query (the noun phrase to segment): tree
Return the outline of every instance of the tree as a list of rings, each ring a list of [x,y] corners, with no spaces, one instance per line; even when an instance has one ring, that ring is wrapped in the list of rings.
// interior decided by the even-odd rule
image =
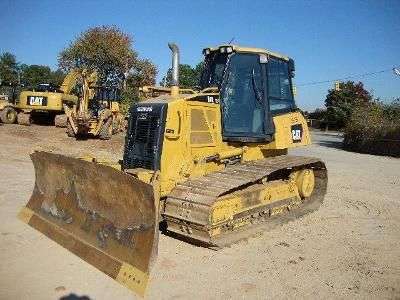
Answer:
[[[55,86],[60,87],[62,84],[66,75],[61,69],[57,69],[56,71],[52,71],[51,74],[50,83],[54,85]]]
[[[23,84],[26,89],[30,89],[35,88],[38,84],[43,83],[50,83],[51,79],[52,72],[50,68],[51,67],[40,65],[22,65],[21,68],[21,84]]]
[[[96,71],[102,84],[109,84],[113,85],[120,84],[133,67],[137,64],[137,54],[132,48],[132,38],[114,26],[99,26],[87,30],[79,35],[75,41],[70,44],[67,48],[61,51],[58,58],[59,66],[65,71],[69,71],[76,68],[85,71],[92,72]]]
[[[186,64],[180,64],[179,67],[179,83],[180,87],[185,88],[189,88],[196,89],[199,85],[200,78],[203,68],[203,62],[198,63],[193,69],[190,65]],[[169,68],[166,75],[162,80],[161,85],[171,86],[172,80],[172,70],[173,69]]]
[[[157,71],[156,66],[146,59],[139,59],[137,53],[133,49],[132,42],[132,38],[114,26],[100,26],[89,29],[78,36],[76,40],[60,53],[58,58],[59,66],[63,71],[69,71],[73,69],[77,69],[82,72],[97,72],[99,80],[99,84],[117,86],[122,87],[122,110],[126,111],[131,103],[138,100],[138,88],[143,85],[147,85],[154,84]]]
[[[328,123],[333,125],[337,128],[343,128],[350,117],[352,112],[356,106],[364,105],[370,103],[373,99],[371,93],[365,90],[364,86],[362,82],[355,83],[352,81],[340,83],[338,91],[333,89],[329,90],[325,100],[325,105],[327,109],[326,116],[326,120]]]
[[[16,86],[18,83],[18,63],[17,63],[15,55],[12,54],[8,52],[6,52],[0,55],[0,84],[3,85]]]
[[[65,73],[60,69],[55,70],[57,71],[52,71],[49,66],[41,65],[29,65],[23,64],[20,66],[21,82],[25,89],[32,89],[36,88],[38,84],[43,83],[48,83],[54,86],[59,87],[62,83],[65,77]]]
[[[309,112],[308,114],[308,118],[313,119],[315,119],[321,121],[325,119],[326,111],[326,110],[320,108],[316,108],[313,112]]]
[[[127,86],[130,87],[139,87],[149,85],[154,85],[157,74],[157,68],[150,60],[146,59],[138,59],[135,68],[131,70],[127,77]]]
[[[8,94],[12,101],[16,99],[21,89],[32,89],[41,83],[49,83],[57,87],[61,85],[65,77],[64,72],[60,69],[53,71],[48,66],[40,65],[34,65],[20,64],[16,61],[16,57],[12,54],[7,52],[0,56],[0,93]]]
[[[400,102],[395,99],[392,103],[386,103],[376,100],[367,104],[355,107],[349,120],[346,124],[344,131],[344,139],[343,143],[345,148],[351,150],[366,153],[389,155],[400,157],[400,145],[398,141],[400,140]]]
[[[201,77],[204,67],[204,63],[203,61],[199,63],[195,66],[194,71],[196,79],[197,86],[198,85],[199,85]]]
[[[146,59],[138,59],[137,62],[136,67],[132,69],[130,73],[126,76],[125,86],[122,93],[122,103],[121,108],[124,113],[127,113],[132,103],[139,101],[139,87],[150,85],[154,85],[156,80],[157,72],[157,67],[150,61]]]

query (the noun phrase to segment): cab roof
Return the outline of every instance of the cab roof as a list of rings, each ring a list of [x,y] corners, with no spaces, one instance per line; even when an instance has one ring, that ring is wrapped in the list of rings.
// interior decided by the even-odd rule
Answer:
[[[268,55],[288,61],[289,57],[285,55],[275,52],[271,51],[267,49],[249,47],[245,47],[237,45],[229,44],[224,44],[214,47],[209,47],[202,49],[204,54],[207,49],[211,52],[216,51],[220,51],[221,48],[224,48],[231,47],[233,51],[234,52],[251,53],[264,54]]]

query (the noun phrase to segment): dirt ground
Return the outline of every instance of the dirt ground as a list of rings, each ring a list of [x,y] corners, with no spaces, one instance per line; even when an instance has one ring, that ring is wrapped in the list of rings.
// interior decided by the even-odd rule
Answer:
[[[296,154],[320,157],[326,162],[329,172],[328,192],[324,203],[319,210],[305,217],[219,251],[196,247],[164,235],[160,236],[159,253],[147,294],[148,299],[181,299],[259,298],[400,298],[400,159],[352,153],[339,149],[340,139],[334,135],[314,133],[314,145],[291,152]],[[106,158],[118,159],[122,157],[123,134],[114,137],[112,141],[87,140],[79,141],[66,137],[63,129],[43,126],[0,125],[0,299],[57,299],[71,294],[97,299],[134,299],[134,294],[91,266],[21,222],[16,217],[17,213],[30,197],[34,182],[33,168],[28,155],[34,149],[45,149],[75,155],[90,153]]]

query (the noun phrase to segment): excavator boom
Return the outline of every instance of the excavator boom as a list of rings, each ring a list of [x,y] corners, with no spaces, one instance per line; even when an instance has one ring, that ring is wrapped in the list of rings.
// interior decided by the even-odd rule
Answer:
[[[60,85],[60,89],[63,93],[70,94],[72,90],[75,86],[79,78],[79,74],[78,70],[74,70],[71,70],[65,77],[61,86]]]

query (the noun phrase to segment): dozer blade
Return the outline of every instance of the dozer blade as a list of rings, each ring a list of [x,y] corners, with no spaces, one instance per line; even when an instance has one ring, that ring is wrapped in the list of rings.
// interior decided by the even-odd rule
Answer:
[[[150,268],[157,255],[158,235],[158,216],[157,205],[152,185],[143,182],[125,173],[108,166],[51,153],[43,152],[34,152],[31,156],[34,165],[36,179],[33,193],[29,201],[19,214],[19,218],[125,286],[143,296],[148,282]]]

